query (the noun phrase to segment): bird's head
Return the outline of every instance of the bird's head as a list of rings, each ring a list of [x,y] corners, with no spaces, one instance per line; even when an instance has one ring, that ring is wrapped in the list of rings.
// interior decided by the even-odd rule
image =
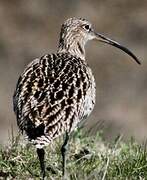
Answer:
[[[93,28],[91,24],[91,23],[84,19],[80,18],[71,18],[67,20],[66,20],[62,26],[61,28],[60,37],[59,43],[58,52],[66,52],[78,57],[82,58],[80,59],[85,59],[85,45],[88,40],[96,39],[97,40],[101,42],[109,44],[120,49],[125,52],[129,55],[139,64],[140,64],[140,62],[136,56],[127,48],[123,46],[117,42],[99,33],[96,33]]]

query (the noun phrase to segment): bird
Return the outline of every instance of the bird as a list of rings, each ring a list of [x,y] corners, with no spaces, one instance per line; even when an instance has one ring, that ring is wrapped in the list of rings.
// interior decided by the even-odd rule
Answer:
[[[68,19],[62,24],[59,39],[58,47],[56,53],[46,54],[41,57],[35,59],[28,64],[18,79],[15,91],[13,97],[13,106],[17,121],[17,124],[20,130],[27,138],[31,143],[35,145],[40,165],[40,175],[41,179],[44,179],[46,175],[45,166],[45,152],[44,147],[49,145],[53,140],[62,135],[64,136],[64,141],[61,148],[62,162],[62,173],[64,178],[66,175],[66,156],[69,139],[71,134],[78,128],[79,124],[85,120],[89,116],[93,109],[96,101],[96,85],[93,73],[85,57],[85,45],[90,40],[96,40],[113,46],[120,49],[129,55],[139,64],[141,64],[139,60],[129,49],[115,41],[95,31],[92,25],[87,19],[73,17]]]

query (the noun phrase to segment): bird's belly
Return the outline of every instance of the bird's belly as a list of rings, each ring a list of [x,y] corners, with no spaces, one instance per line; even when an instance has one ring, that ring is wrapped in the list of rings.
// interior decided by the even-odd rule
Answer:
[[[95,88],[90,88],[87,92],[86,97],[85,95],[84,106],[84,110],[83,117],[84,119],[89,116],[93,109],[95,104],[95,95],[96,97],[95,92]]]
[[[87,91],[85,95],[82,107],[83,110],[80,118],[80,122],[86,120],[86,119],[90,114],[93,110],[95,104],[96,98],[96,86],[94,76],[92,75],[92,71],[91,74],[91,82],[90,86]]]

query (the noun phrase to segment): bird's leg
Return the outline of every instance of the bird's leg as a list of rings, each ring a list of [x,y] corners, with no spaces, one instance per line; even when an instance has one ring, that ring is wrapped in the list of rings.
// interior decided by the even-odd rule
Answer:
[[[44,180],[45,176],[45,160],[44,162],[45,152],[43,148],[40,148],[42,149],[37,148],[37,152],[40,163],[41,172],[41,176],[43,180]]]
[[[65,135],[64,142],[61,149],[62,157],[62,168],[63,178],[67,177],[66,176],[66,153],[68,144],[69,136],[69,135],[66,131]]]

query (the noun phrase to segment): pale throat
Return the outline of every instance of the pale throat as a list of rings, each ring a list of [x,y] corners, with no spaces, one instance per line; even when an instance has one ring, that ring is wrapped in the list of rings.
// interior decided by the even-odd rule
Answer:
[[[86,42],[82,39],[78,39],[73,41],[69,41],[63,40],[65,41],[60,41],[59,46],[57,52],[60,53],[69,53],[74,56],[83,59],[81,60],[85,60],[85,44]]]

